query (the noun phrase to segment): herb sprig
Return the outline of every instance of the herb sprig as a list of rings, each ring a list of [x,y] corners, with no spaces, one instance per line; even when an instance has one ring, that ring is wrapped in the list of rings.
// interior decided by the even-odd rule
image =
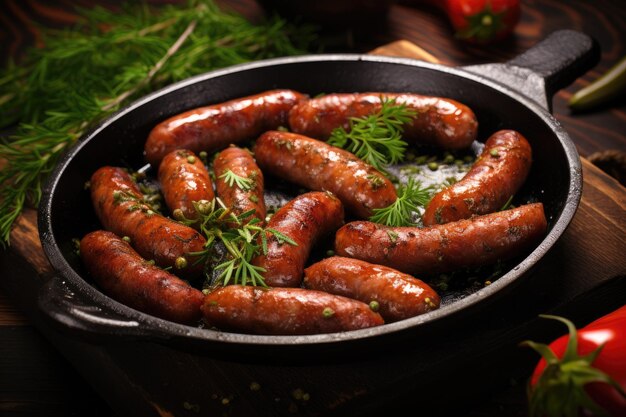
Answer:
[[[402,139],[403,125],[409,122],[412,118],[416,117],[417,113],[403,104],[397,104],[395,99],[388,99],[381,96],[381,109],[374,114],[358,118],[351,118],[348,132],[342,127],[334,129],[328,142],[330,144],[348,150],[382,172],[386,172],[385,168],[389,165],[402,161],[408,144]]]
[[[217,178],[223,179],[230,187],[236,186],[243,191],[248,191],[254,188],[254,179],[236,175],[232,170],[228,169],[221,175]]]
[[[313,38],[311,27],[294,26],[279,18],[273,18],[256,26],[239,15],[221,11],[212,0],[191,0],[186,7],[169,5],[158,8],[124,5],[121,10],[113,11],[98,7],[80,10],[81,20],[73,29],[61,31],[48,29],[41,34],[46,48],[30,48],[18,65],[11,62],[0,71],[0,129],[19,123],[14,135],[0,140],[0,161],[5,160],[0,174],[0,244],[8,244],[12,225],[26,205],[37,205],[41,197],[43,183],[62,154],[96,123],[116,111],[131,100],[170,83],[210,70],[257,59],[305,53]]]
[[[407,184],[399,187],[397,192],[398,196],[395,202],[387,207],[373,210],[374,214],[370,217],[370,221],[389,226],[413,226],[416,224],[412,219],[414,213],[418,211],[418,207],[423,207],[429,202],[433,194],[434,190],[433,186],[423,187],[421,183],[413,178],[409,178]]]
[[[266,269],[252,264],[252,260],[257,256],[268,252],[267,235],[272,235],[282,244],[286,243],[291,245],[298,246],[296,242],[288,236],[272,228],[263,227],[260,219],[253,217],[255,210],[251,210],[236,216],[219,198],[215,198],[211,202],[204,200],[193,202],[196,211],[199,215],[198,219],[186,219],[181,212],[177,212],[173,215],[184,224],[197,226],[206,238],[207,242],[203,251],[189,254],[195,257],[199,257],[197,262],[210,263],[216,252],[217,244],[222,244],[227,253],[226,260],[213,267],[219,274],[209,283],[213,285],[224,285],[233,284],[263,286],[267,286],[262,275]]]

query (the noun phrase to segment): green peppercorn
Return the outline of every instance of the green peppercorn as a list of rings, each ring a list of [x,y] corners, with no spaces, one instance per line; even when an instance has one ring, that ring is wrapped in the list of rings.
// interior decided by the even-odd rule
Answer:
[[[178,208],[174,210],[172,214],[173,214],[173,217],[177,220],[182,220],[184,219],[184,215],[183,211],[179,208]]]
[[[186,259],[187,258],[181,257],[176,258],[175,263],[176,270],[177,269],[184,269],[186,266],[187,268],[188,263]]]

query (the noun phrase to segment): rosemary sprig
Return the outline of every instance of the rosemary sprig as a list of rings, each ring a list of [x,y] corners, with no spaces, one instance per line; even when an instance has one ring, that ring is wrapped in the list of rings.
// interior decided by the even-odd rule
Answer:
[[[418,207],[422,207],[426,205],[432,196],[434,190],[432,186],[423,187],[421,183],[410,177],[406,185],[399,187],[397,200],[387,207],[373,210],[374,214],[370,217],[370,221],[389,226],[413,226],[416,224],[412,219],[414,213],[418,211]]]
[[[137,97],[167,84],[213,69],[258,59],[304,53],[311,43],[312,31],[310,27],[295,27],[276,17],[255,26],[239,15],[221,11],[212,0],[191,0],[186,7],[169,5],[156,8],[126,4],[121,11],[111,11],[100,7],[80,10],[81,20],[73,29],[62,31],[48,29],[42,34],[46,48],[31,48],[17,66],[13,61],[0,71],[0,129],[19,123],[13,136],[0,139],[0,162],[4,162],[0,177],[0,244],[8,244],[12,225],[26,205],[37,205],[41,196],[43,183],[61,155],[93,125]]]
[[[252,209],[237,216],[218,198],[214,198],[211,202],[206,201],[192,202],[199,216],[197,220],[185,219],[181,212],[175,213],[175,217],[184,224],[197,226],[206,237],[207,242],[203,251],[190,254],[199,257],[198,262],[210,263],[216,252],[217,244],[221,243],[227,252],[227,259],[214,267],[218,274],[212,281],[210,285],[224,285],[233,284],[263,286],[267,286],[262,275],[266,269],[251,264],[255,256],[268,253],[267,234],[273,235],[281,245],[285,243],[297,246],[296,242],[288,236],[274,229],[262,227],[260,219],[251,216],[256,212]],[[210,280],[208,274],[206,279]]]
[[[402,139],[403,125],[409,122],[412,118],[416,117],[417,113],[403,104],[397,104],[395,99],[388,99],[381,97],[381,109],[375,114],[358,118],[351,118],[348,132],[342,127],[334,129],[328,142],[330,144],[350,151],[382,172],[386,172],[386,166],[402,161],[408,144]]]

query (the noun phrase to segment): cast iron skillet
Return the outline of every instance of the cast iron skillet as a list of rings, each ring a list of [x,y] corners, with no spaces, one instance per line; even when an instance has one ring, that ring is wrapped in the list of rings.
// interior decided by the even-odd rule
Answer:
[[[40,308],[54,323],[71,332],[94,337],[119,337],[199,344],[205,347],[220,345],[269,346],[276,352],[289,347],[347,344],[361,340],[377,340],[384,336],[411,333],[425,326],[443,326],[456,315],[508,293],[544,256],[562,234],[574,215],[581,196],[581,166],[577,152],[567,134],[549,112],[551,97],[559,89],[571,83],[599,61],[599,49],[595,41],[578,31],[558,31],[525,53],[507,63],[455,68],[444,67],[414,60],[364,55],[317,55],[267,60],[207,73],[172,85],[131,104],[98,126],[64,157],[52,174],[43,196],[39,211],[39,228],[42,245],[57,274],[45,284],[39,295]],[[104,165],[142,167],[143,144],[151,128],[165,118],[191,108],[257,93],[274,88],[290,88],[313,95],[324,92],[382,91],[412,92],[453,98],[470,106],[479,118],[479,140],[485,140],[490,133],[503,128],[518,129],[531,143],[534,155],[532,171],[521,193],[522,199],[534,196],[544,203],[549,223],[549,234],[532,252],[491,285],[428,314],[379,327],[343,333],[305,336],[263,336],[228,333],[176,324],[137,311],[108,298],[83,278],[84,272],[75,253],[72,240],[100,227],[91,207],[85,183],[97,168]]]

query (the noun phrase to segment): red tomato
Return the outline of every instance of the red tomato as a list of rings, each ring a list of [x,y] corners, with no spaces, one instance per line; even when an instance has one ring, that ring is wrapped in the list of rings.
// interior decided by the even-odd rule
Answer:
[[[512,33],[520,18],[520,0],[445,0],[443,6],[454,29],[458,38],[468,42],[484,44],[503,40]]]
[[[582,407],[599,415],[626,416],[626,338],[626,305],[576,331],[572,323],[564,319],[550,316],[567,324],[570,330],[569,334],[558,338],[547,346],[530,342],[525,342],[544,356],[537,365],[531,378],[529,390],[531,415],[544,416],[577,416]],[[553,354],[547,351],[548,347]]]

